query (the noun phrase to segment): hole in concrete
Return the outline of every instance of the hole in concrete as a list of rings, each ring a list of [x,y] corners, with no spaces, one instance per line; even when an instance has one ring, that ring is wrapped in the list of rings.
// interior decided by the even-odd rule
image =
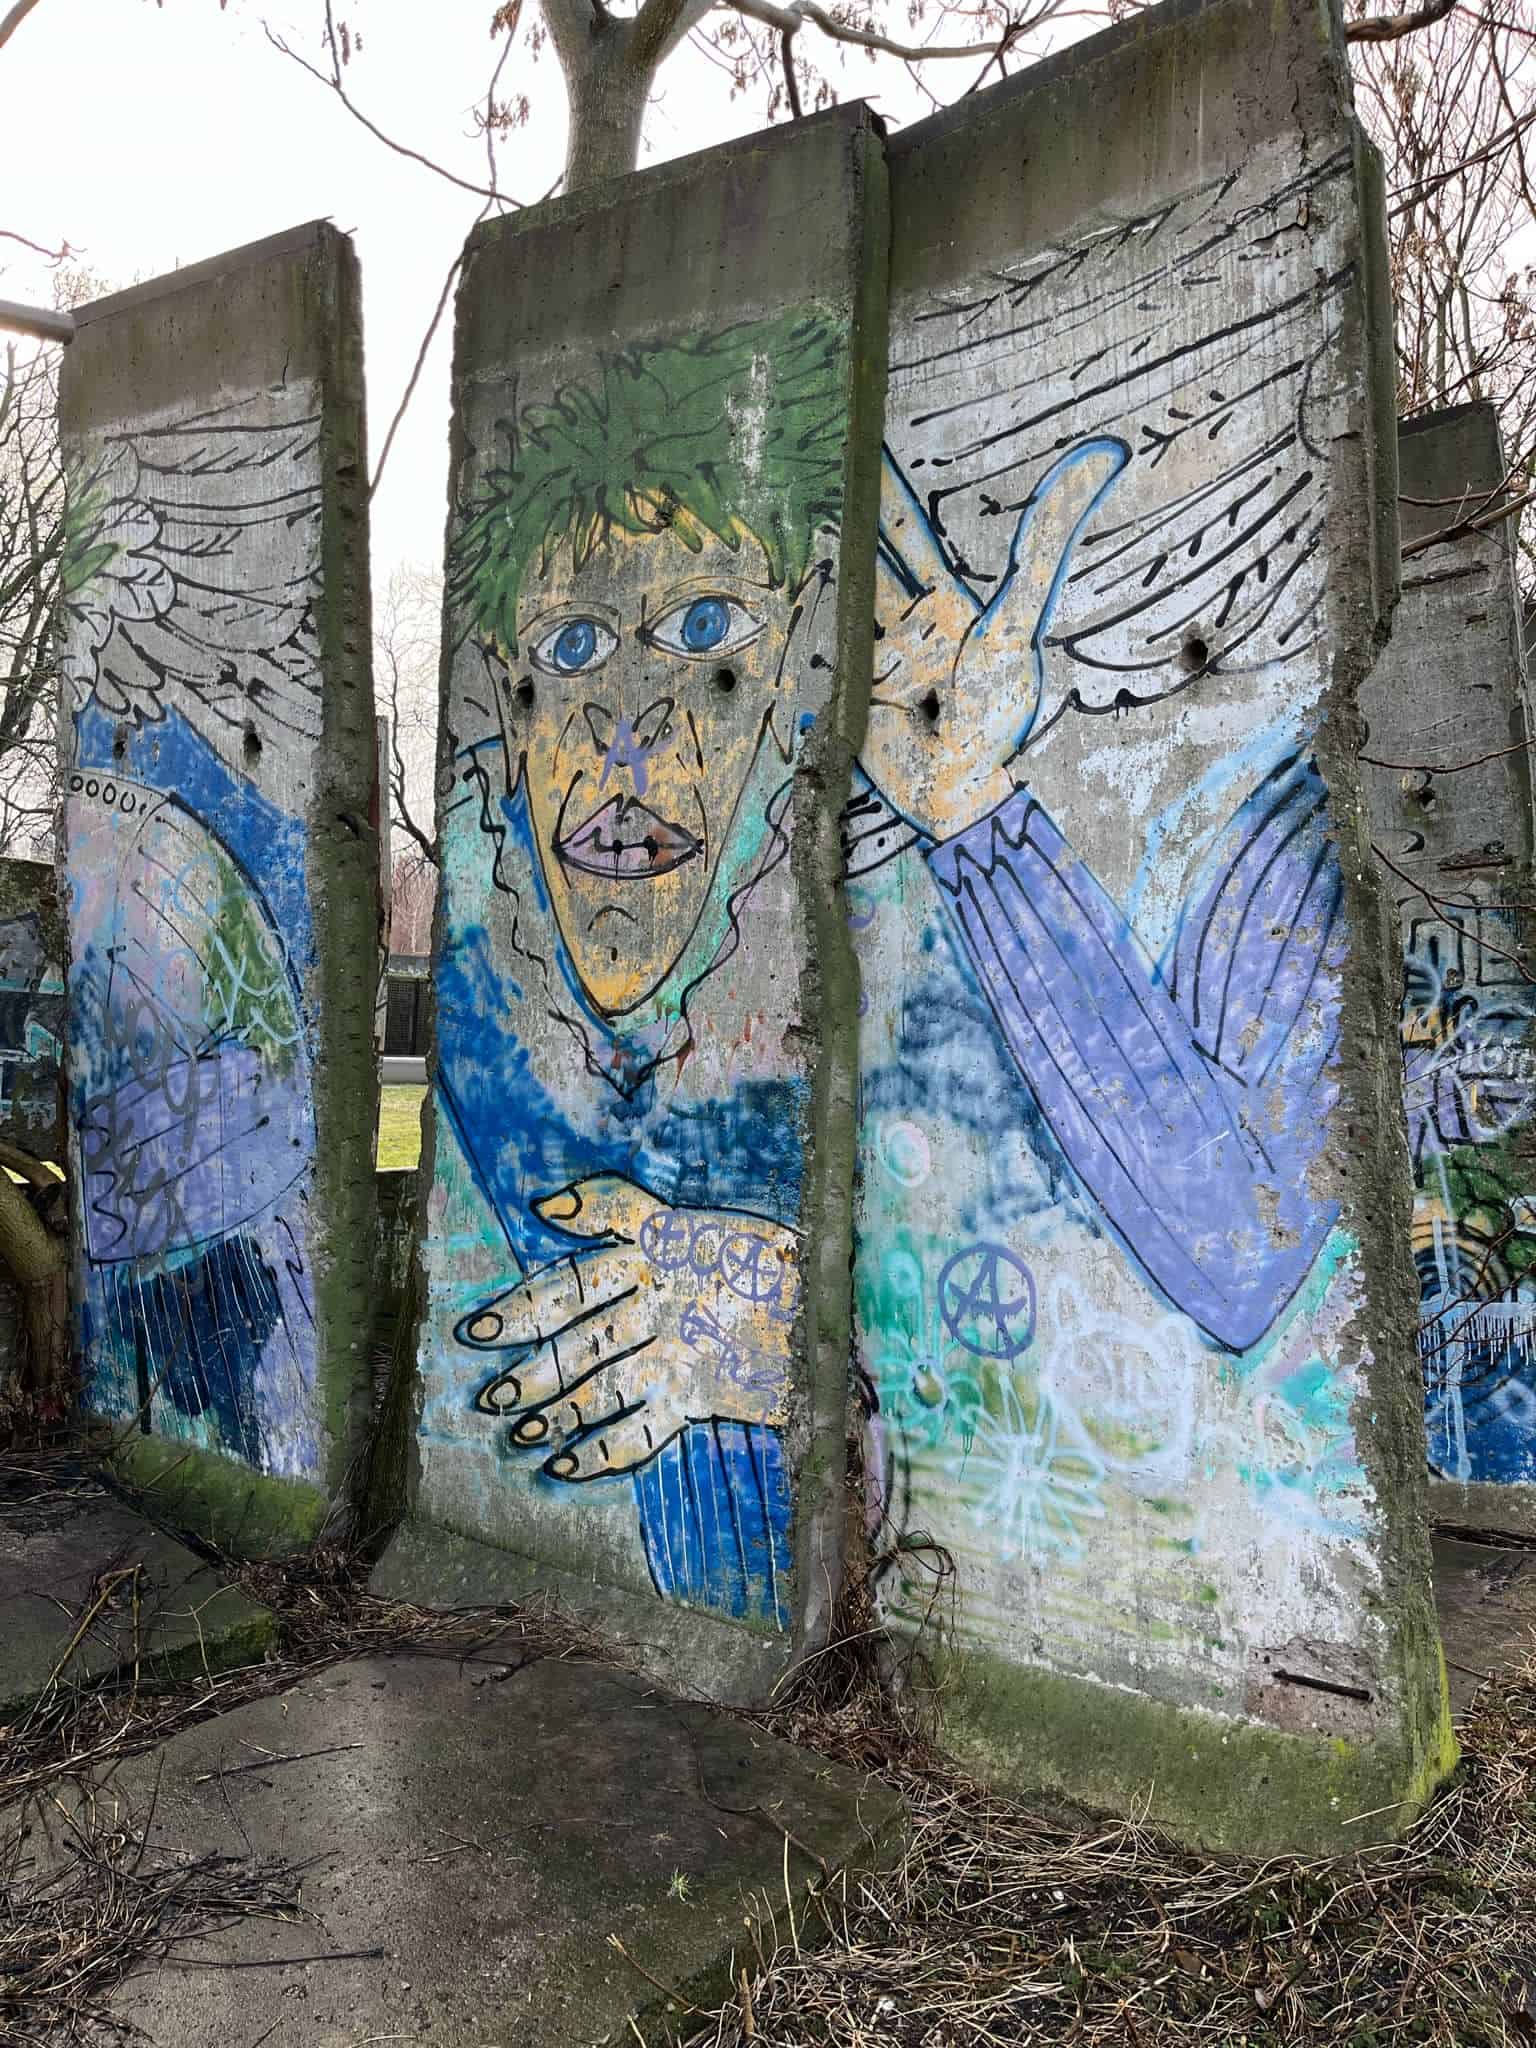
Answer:
[[[919,701],[918,707],[925,718],[931,722],[936,722],[940,712],[940,700],[937,691],[931,688]]]
[[[1180,651],[1180,658],[1182,665],[1193,674],[1205,668],[1211,657],[1209,645],[1205,639],[1198,635],[1191,635],[1184,643]]]
[[[253,725],[248,722],[244,730],[243,755],[246,766],[251,768],[260,760],[262,752],[262,742]]]
[[[112,746],[112,753],[114,760],[121,761],[126,757],[127,749],[127,732],[125,727],[120,726],[115,730]]]
[[[721,667],[716,671],[714,680],[717,688],[727,694],[735,688],[737,679],[733,670],[728,667]]]
[[[533,704],[535,695],[534,685],[530,677],[524,677],[516,686],[515,695],[518,702],[525,708],[529,707]]]

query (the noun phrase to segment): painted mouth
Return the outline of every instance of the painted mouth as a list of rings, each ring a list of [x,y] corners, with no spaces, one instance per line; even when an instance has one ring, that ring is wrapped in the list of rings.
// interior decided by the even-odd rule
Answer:
[[[699,855],[702,846],[697,838],[680,825],[662,819],[641,802],[614,797],[563,839],[556,842],[555,852],[565,866],[610,881],[646,880],[661,877]]]

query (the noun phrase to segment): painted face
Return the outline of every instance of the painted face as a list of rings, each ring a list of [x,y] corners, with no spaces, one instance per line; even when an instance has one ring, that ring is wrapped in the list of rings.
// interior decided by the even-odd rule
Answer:
[[[520,763],[533,831],[552,906],[576,972],[594,1004],[607,1015],[620,1016],[652,995],[679,959],[709,902],[754,762],[769,734],[787,759],[788,726],[778,701],[793,622],[791,597],[773,584],[766,555],[750,537],[734,550],[711,536],[697,553],[666,532],[635,537],[615,534],[577,570],[565,544],[541,575],[532,567],[524,576],[519,599],[519,654],[502,693],[504,731],[514,780]]]

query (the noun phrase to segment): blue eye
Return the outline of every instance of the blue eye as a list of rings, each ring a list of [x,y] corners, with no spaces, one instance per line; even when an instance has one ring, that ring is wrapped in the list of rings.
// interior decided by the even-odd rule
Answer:
[[[574,618],[554,626],[530,647],[531,657],[536,666],[556,675],[575,675],[602,665],[617,644],[617,637],[609,627],[594,619]]]
[[[749,644],[762,631],[763,621],[737,599],[716,595],[706,595],[677,604],[657,618],[650,627],[647,636],[658,647],[677,655],[702,657],[733,652]]]
[[[556,638],[553,653],[556,664],[564,669],[576,670],[585,666],[595,650],[596,638],[593,622],[585,620],[573,622],[562,629]]]
[[[704,598],[691,603],[682,621],[679,638],[692,652],[703,652],[714,649],[725,637],[730,623],[727,605],[717,598]]]

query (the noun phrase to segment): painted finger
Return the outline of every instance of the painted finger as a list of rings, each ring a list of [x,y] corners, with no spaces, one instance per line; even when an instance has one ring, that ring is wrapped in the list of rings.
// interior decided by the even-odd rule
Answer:
[[[639,1470],[687,1426],[681,1419],[664,1422],[642,1407],[621,1411],[587,1432],[579,1441],[564,1446],[546,1461],[542,1469],[549,1477],[572,1484]]]
[[[518,1447],[544,1446],[546,1450],[565,1447],[566,1442],[590,1428],[643,1404],[656,1339],[649,1335],[578,1380],[568,1384],[540,1406],[527,1408],[512,1424],[509,1440]]]
[[[572,1256],[542,1268],[518,1286],[476,1308],[456,1325],[456,1340],[474,1349],[498,1350],[534,1348],[605,1307],[634,1286],[639,1262],[634,1255],[617,1248],[581,1257]]]
[[[575,1236],[592,1238],[610,1235],[633,1241],[647,1218],[665,1206],[654,1194],[620,1174],[602,1174],[588,1177],[535,1201],[532,1206],[539,1219]]]
[[[481,1389],[474,1403],[482,1412],[518,1419],[521,1411],[537,1409],[554,1400],[621,1355],[630,1355],[655,1335],[653,1306],[650,1294],[634,1289],[596,1313],[569,1327],[535,1351],[519,1354],[500,1375]],[[537,1434],[522,1440],[538,1441]]]
[[[1101,437],[1071,447],[1042,477],[1019,514],[1004,578],[975,625],[976,636],[1024,646],[1043,637],[1068,573],[1074,546],[1087,522],[1131,458],[1127,445],[1117,438]]]
[[[888,448],[883,451],[878,551],[878,561],[887,580],[904,590],[908,601],[933,590],[963,587],[924,508]]]

